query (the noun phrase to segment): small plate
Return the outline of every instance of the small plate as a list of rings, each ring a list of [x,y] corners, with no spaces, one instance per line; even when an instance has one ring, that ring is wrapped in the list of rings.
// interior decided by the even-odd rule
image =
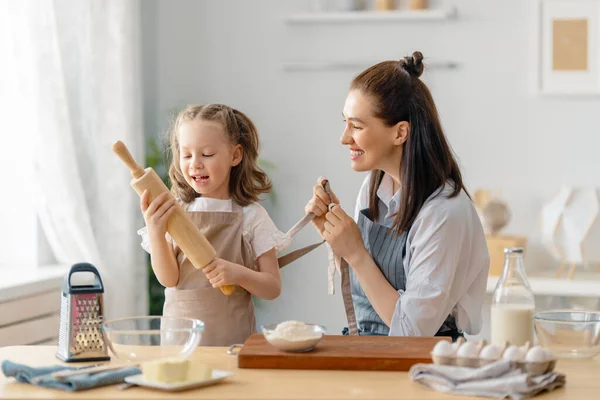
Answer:
[[[167,383],[149,382],[145,380],[143,375],[141,374],[129,376],[125,378],[125,382],[136,385],[167,391],[179,391],[213,385],[223,380],[228,377],[234,374],[230,372],[221,370],[212,370],[212,377],[208,379],[193,381],[189,381],[181,383]]]

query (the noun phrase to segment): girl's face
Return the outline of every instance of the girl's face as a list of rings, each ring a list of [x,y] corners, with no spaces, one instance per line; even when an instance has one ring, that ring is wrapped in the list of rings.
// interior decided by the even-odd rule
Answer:
[[[229,182],[231,168],[239,164],[242,159],[242,150],[240,145],[234,145],[228,140],[223,125],[215,121],[194,120],[184,122],[179,126],[178,133],[180,158],[179,162],[180,168],[187,183],[198,193],[205,197],[220,199],[230,199]]]
[[[372,111],[374,107],[372,99],[359,90],[351,90],[348,95],[345,102],[343,113],[345,124],[345,128],[341,138],[341,143],[349,147],[351,164],[354,171],[369,171],[377,169],[396,175],[398,174],[402,152],[402,145],[408,136],[408,123],[403,121],[391,127],[386,126],[381,119],[374,116]]]

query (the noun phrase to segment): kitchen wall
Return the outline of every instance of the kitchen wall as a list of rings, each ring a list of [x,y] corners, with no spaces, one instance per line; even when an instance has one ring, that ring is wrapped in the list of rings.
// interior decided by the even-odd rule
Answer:
[[[447,135],[460,160],[469,189],[488,188],[498,192],[511,208],[512,218],[504,233],[528,235],[530,241],[526,261],[528,270],[558,267],[539,243],[539,213],[542,202],[555,194],[560,185],[598,185],[600,165],[599,148],[600,98],[541,97],[534,92],[533,0],[431,0],[431,7],[456,5],[458,14],[455,20],[288,25],[282,17],[311,8],[312,1],[250,0],[144,0],[143,5],[143,32],[146,134],[153,137],[166,128],[168,110],[189,103],[225,102],[246,112],[257,122],[262,140],[261,156],[278,166],[270,172],[278,199],[267,207],[280,229],[286,232],[303,214],[303,208],[319,175],[328,176],[345,209],[353,210],[356,194],[364,175],[351,171],[347,150],[338,143],[343,127],[341,112],[350,80],[360,70],[343,70],[316,72],[292,72],[283,70],[284,62],[397,59],[419,49],[431,62],[457,62],[457,69],[431,68],[424,75],[437,103]],[[259,303],[259,323],[294,318],[326,324],[332,332],[342,329],[345,321],[340,294],[327,295],[326,250],[321,248],[282,270],[283,293],[276,301]],[[298,238],[294,246],[306,245],[320,239],[310,226]]]

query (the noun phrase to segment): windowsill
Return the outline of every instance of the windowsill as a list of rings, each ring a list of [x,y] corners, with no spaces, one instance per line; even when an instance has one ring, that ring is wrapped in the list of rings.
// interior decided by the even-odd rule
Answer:
[[[0,302],[4,302],[36,293],[60,289],[65,275],[67,273],[69,266],[63,265],[51,265],[47,266],[42,266],[31,268],[16,268],[4,267],[0,268]]]

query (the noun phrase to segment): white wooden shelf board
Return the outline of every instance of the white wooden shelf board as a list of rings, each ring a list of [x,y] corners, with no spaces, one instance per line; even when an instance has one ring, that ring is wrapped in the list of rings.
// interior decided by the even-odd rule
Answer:
[[[293,24],[332,23],[359,22],[384,22],[407,21],[433,21],[450,19],[456,17],[456,7],[419,10],[366,11],[328,12],[318,12],[287,15],[284,19],[286,23]]]

